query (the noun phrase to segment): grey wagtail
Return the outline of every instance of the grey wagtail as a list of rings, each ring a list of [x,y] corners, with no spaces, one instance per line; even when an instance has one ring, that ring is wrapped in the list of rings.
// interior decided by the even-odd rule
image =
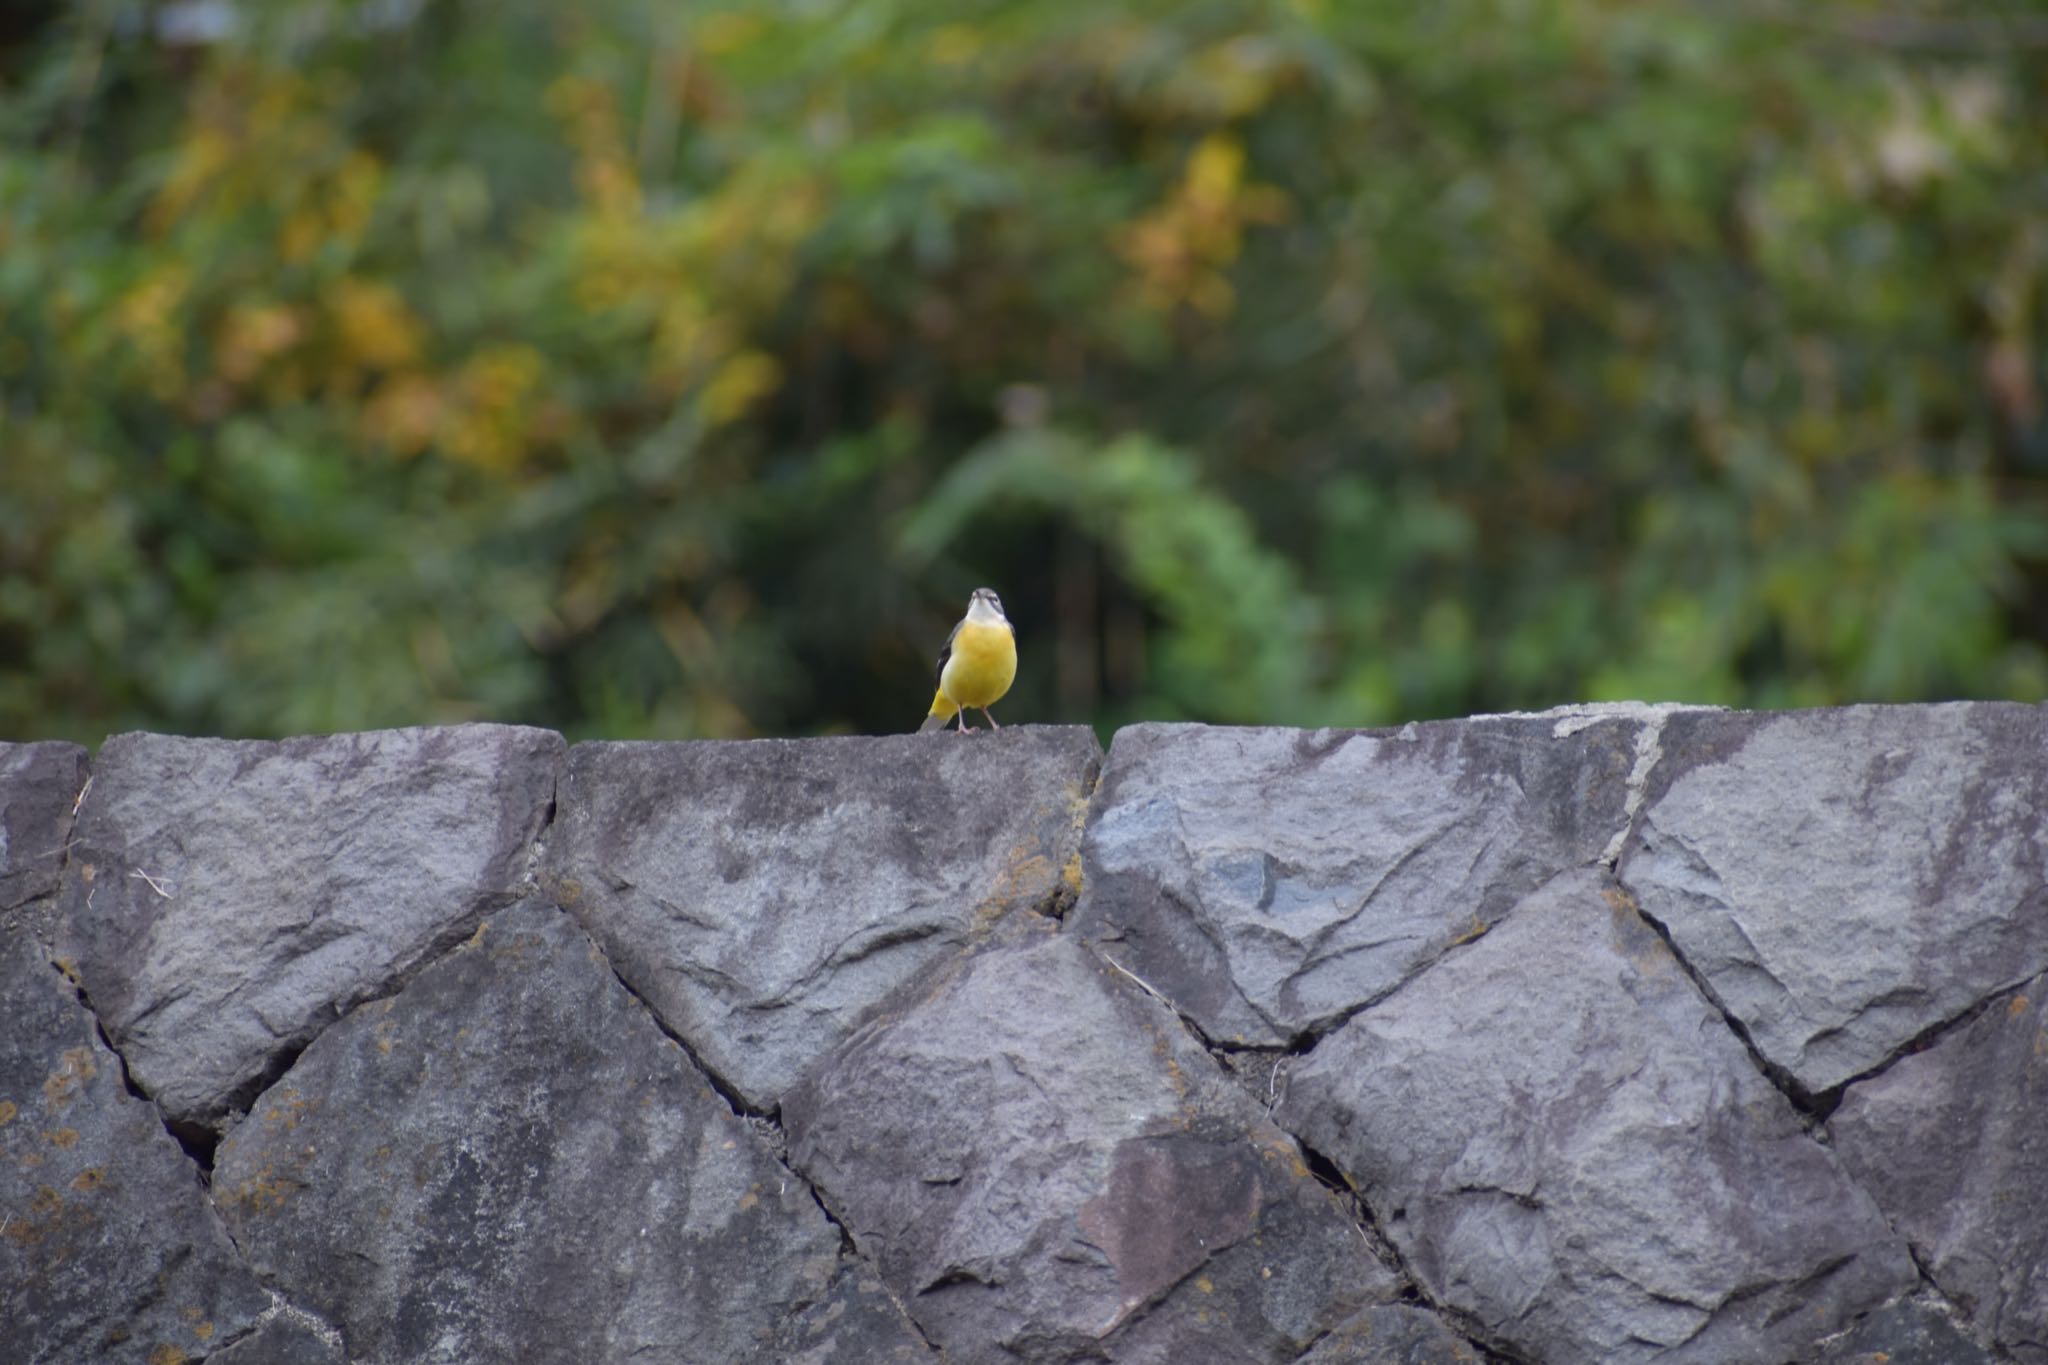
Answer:
[[[967,730],[965,711],[969,708],[981,710],[992,728],[1001,728],[987,709],[1004,696],[1014,679],[1017,663],[1014,629],[1005,616],[998,595],[990,588],[978,588],[971,596],[967,614],[953,629],[939,655],[936,670],[936,692],[927,718],[920,727],[920,733],[943,729],[957,714],[961,733]]]

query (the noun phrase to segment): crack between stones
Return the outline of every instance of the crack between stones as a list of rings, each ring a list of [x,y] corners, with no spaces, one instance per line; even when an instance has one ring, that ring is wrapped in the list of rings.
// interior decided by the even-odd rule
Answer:
[[[266,1284],[265,1288],[273,1301],[246,1330],[224,1339],[210,1348],[206,1355],[190,1358],[196,1362],[203,1362],[255,1336],[279,1317],[286,1317],[298,1322],[339,1355],[346,1357],[345,1343],[338,1330],[317,1315],[293,1303],[277,1288]]]
[[[1617,878],[1613,884],[1626,896],[1633,912],[1657,934],[1687,977],[1746,1051],[1756,1069],[1791,1103],[1812,1132],[1830,1116],[1840,1099],[1843,1087],[1839,1086],[1819,1092],[1810,1091],[1786,1068],[1770,1060],[1757,1045],[1746,1024],[1727,1005],[1711,983],[1681,949],[1668,925],[1643,908],[1640,898],[1626,882]]]
[[[207,1133],[208,1169],[211,1150],[247,1115],[263,1094],[290,1073],[303,1055],[326,1031],[355,1011],[400,996],[415,979],[473,941],[479,930],[501,913],[538,892],[517,887],[487,895],[476,913],[456,921],[431,939],[416,959],[399,967],[365,993],[327,1003],[302,1037],[293,1038],[267,1057],[257,1073],[233,1089],[225,1098],[219,1112],[203,1122],[186,1123],[166,1118],[167,1127],[177,1123],[198,1133]]]
[[[1083,855],[1088,821],[1093,812],[1094,801],[1102,783],[1107,757],[1105,752],[1093,760],[1080,785],[1084,788],[1069,815],[1074,840],[1071,853],[1055,872],[1054,885],[1038,902],[1028,907],[1029,912],[1051,920],[1061,930],[1085,889]],[[1065,874],[1070,862],[1076,869],[1075,879],[1070,882]]]
[[[1100,945],[1086,944],[1089,952],[1167,1008],[1192,1040],[1199,1044],[1231,1079],[1253,1092],[1253,1098],[1264,1106],[1264,1116],[1294,1141],[1313,1180],[1331,1192],[1360,1235],[1366,1251],[1395,1273],[1404,1286],[1403,1297],[1426,1309],[1500,1365],[1535,1365],[1496,1342],[1475,1319],[1432,1299],[1379,1226],[1368,1205],[1336,1163],[1293,1130],[1272,1119],[1284,1089],[1287,1062],[1302,1053],[1293,1050],[1251,1045],[1220,1044],[1211,1039],[1195,1020],[1163,993],[1121,964]],[[1272,1057],[1264,1095],[1249,1083],[1240,1059],[1252,1056]],[[1299,1354],[1304,1356],[1315,1346],[1312,1340]],[[1349,1012],[1357,1014],[1370,1004]]]
[[[944,1354],[941,1347],[931,1338],[896,1291],[876,1274],[875,1278],[885,1294],[918,1339],[931,1354],[934,1360],[942,1360]],[[864,1264],[873,1265],[865,1257],[861,1257]],[[846,1231],[842,1225],[842,1235],[846,1235]],[[828,1209],[827,1218],[832,1216]]]
[[[270,1295],[270,1307],[258,1314],[246,1332],[237,1332],[196,1360],[209,1361],[231,1347],[236,1347],[280,1318],[289,1318],[313,1334],[342,1359],[348,1358],[348,1344],[338,1329],[325,1318],[298,1306],[273,1285],[263,1285]]]
[[[1313,1177],[1336,1192],[1364,1234],[1372,1251],[1401,1278],[1403,1288],[1398,1300],[1429,1311],[1450,1330],[1479,1348],[1494,1365],[1536,1365],[1496,1340],[1474,1316],[1434,1299],[1406,1264],[1405,1260],[1381,1229],[1368,1204],[1343,1175],[1340,1167],[1298,1134],[1284,1128],[1299,1146]]]
[[[1235,1056],[1250,1054],[1298,1057],[1309,1055],[1324,1040],[1362,1014],[1413,985],[1434,968],[1468,949],[1513,917],[1512,906],[1491,923],[1480,922],[1477,928],[1447,943],[1384,988],[1362,1000],[1331,1013],[1289,1033],[1281,1043],[1239,1043],[1226,1040],[1209,1040],[1194,1021],[1163,995],[1147,985],[1148,990],[1170,1006],[1213,1053]],[[1562,868],[1543,880],[1521,899],[1577,868]],[[1239,992],[1239,997],[1269,1025],[1273,1023],[1270,1014]]]
[[[600,943],[585,931],[584,936],[622,990],[635,1002],[662,1035],[675,1044],[703,1077],[731,1114],[759,1138],[779,1167],[806,1191],[822,1216],[838,1235],[842,1262],[857,1262],[873,1270],[872,1261],[862,1253],[848,1223],[830,1206],[822,1191],[789,1161],[787,1138],[775,1109],[764,1110],[747,1104],[732,1085],[702,1058],[689,1041],[676,1032],[618,970]],[[937,1350],[895,1293],[877,1273],[876,1280],[928,1347]],[[792,1303],[788,1312],[793,1316],[815,1305],[817,1298]]]
[[[1661,735],[1671,712],[1659,711],[1639,722],[1634,745],[1634,761],[1625,781],[1624,806],[1620,825],[1596,860],[1600,867],[1613,873],[1630,836],[1634,833],[1646,795],[1650,776],[1662,756]]]
[[[727,1079],[705,1061],[691,1043],[671,1027],[625,976],[621,974],[602,945],[577,923],[578,932],[582,932],[615,981],[642,1010],[660,1032],[680,1049],[737,1119],[766,1122],[780,1131],[779,1125],[770,1111],[747,1104]]]
[[[1905,1058],[1928,1050],[1937,1045],[1950,1034],[1974,1023],[1994,1007],[2003,1004],[2022,991],[2033,978],[2029,977],[1989,993],[1948,1017],[1930,1024],[1892,1050],[1878,1062],[1820,1094],[1829,1100],[1827,1111],[1830,1115],[1849,1087],[1882,1075]]]
[[[1919,1283],[1918,1292],[1929,1296],[1944,1309],[1959,1332],[1976,1339],[1967,1329],[1976,1319],[1977,1311],[1975,1305],[1961,1301],[1939,1281],[1923,1249],[1899,1229],[1891,1214],[1873,1200],[1890,1231],[1896,1238],[1915,1268]],[[2012,1359],[1999,1343],[1986,1339],[1976,1341],[1992,1358],[2002,1361]],[[1912,1297],[1911,1292],[1896,1296],[1888,1302],[1902,1302]],[[1860,1322],[1873,1309],[1857,1315],[1855,1321]],[[1844,1335],[1853,1328],[1853,1323],[1836,1335]]]
[[[1627,897],[1636,914],[1657,933],[1696,988],[1722,1018],[1762,1074],[1792,1103],[1811,1127],[1825,1123],[1836,1110],[1849,1087],[1882,1075],[1904,1058],[1930,1049],[1952,1033],[1973,1023],[1994,1006],[2022,990],[2025,979],[1989,993],[1950,1016],[1930,1024],[1892,1050],[1878,1062],[1832,1086],[1816,1091],[1806,1087],[1787,1069],[1765,1057],[1745,1025],[1680,948],[1668,926],[1642,907],[1640,899],[1627,883],[1617,878],[1615,884]]]
[[[91,1019],[95,1037],[114,1061],[122,1089],[130,1098],[149,1107],[164,1129],[194,1166],[202,1188],[210,1191],[214,1153],[221,1136],[210,1127],[173,1119],[135,1079],[124,1052],[115,1044],[83,981],[53,962],[50,969],[64,979],[75,1000]]]
[[[210,1191],[215,1154],[226,1133],[247,1114],[261,1095],[290,1072],[303,1054],[330,1026],[358,1008],[400,995],[418,975],[470,942],[479,927],[504,910],[535,894],[544,894],[537,875],[547,835],[557,819],[562,772],[556,768],[540,825],[529,845],[520,880],[505,891],[486,895],[474,916],[466,916],[432,938],[416,960],[397,969],[368,993],[327,1006],[332,1017],[270,1056],[257,1074],[230,1092],[218,1113],[205,1120],[173,1119],[134,1079],[124,1052],[115,1043],[81,978],[53,962],[51,967],[65,978],[82,1007],[93,1017],[97,1037],[119,1063],[123,1089],[133,1097],[151,1105],[165,1129],[196,1167],[204,1187]],[[72,827],[66,831],[59,868],[60,879],[70,867],[76,821],[93,782],[90,769],[72,809]],[[692,1054],[699,1066],[724,1095],[723,1083]]]
[[[549,792],[539,827],[528,843],[520,878],[504,890],[485,893],[473,914],[463,916],[430,938],[416,959],[398,967],[369,990],[357,996],[333,1002],[326,1008],[331,1017],[314,1025],[305,1037],[291,1042],[268,1059],[257,1075],[230,1092],[222,1111],[205,1127],[213,1133],[208,1146],[207,1170],[211,1165],[211,1151],[233,1124],[246,1115],[263,1093],[289,1073],[303,1054],[328,1028],[359,1008],[399,996],[420,975],[472,941],[478,930],[495,916],[530,897],[545,894],[538,875],[547,837],[558,816],[562,766],[558,764],[551,776]]]
[[[528,843],[527,857],[519,884],[521,897],[543,892],[539,874],[545,855],[548,838],[558,818],[561,786],[567,761],[566,747],[563,757],[552,774],[548,798],[542,813],[541,823]]]
[[[252,1277],[263,1283],[244,1247],[222,1215],[211,1193],[214,1158],[221,1134],[213,1128],[174,1121],[135,1080],[125,1054],[115,1043],[82,980],[74,972],[47,959],[52,970],[62,977],[92,1022],[95,1036],[114,1060],[122,1090],[138,1103],[146,1104],[194,1168],[207,1217]],[[92,760],[88,755],[86,777],[73,804],[61,847],[58,874],[60,887],[70,867],[76,824],[93,783]],[[285,1300],[273,1289],[273,1305],[248,1331],[218,1344],[202,1361],[253,1334],[276,1313]],[[339,1338],[314,1319],[316,1332],[339,1349]]]
[[[1433,1314],[1448,1328],[1477,1347],[1496,1365],[1536,1365],[1495,1340],[1473,1316],[1435,1300],[1406,1265],[1398,1250],[1381,1229],[1368,1204],[1334,1161],[1307,1141],[1301,1134],[1277,1124],[1294,1140],[1313,1179],[1331,1191],[1360,1230],[1370,1251],[1400,1278],[1403,1288],[1398,1302],[1408,1302]],[[1312,1351],[1314,1342],[1301,1353]]]

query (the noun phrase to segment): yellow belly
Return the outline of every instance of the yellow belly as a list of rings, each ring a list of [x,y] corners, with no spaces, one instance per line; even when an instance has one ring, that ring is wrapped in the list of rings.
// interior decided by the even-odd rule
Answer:
[[[958,707],[982,708],[990,706],[1007,692],[1016,673],[1016,653],[1013,633],[1006,625],[983,625],[968,623],[961,627],[952,644],[952,652],[939,678],[939,689]]]

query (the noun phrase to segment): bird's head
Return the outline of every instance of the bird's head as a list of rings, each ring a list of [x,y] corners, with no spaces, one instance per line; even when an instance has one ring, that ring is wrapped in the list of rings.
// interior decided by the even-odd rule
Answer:
[[[971,597],[967,615],[969,620],[980,622],[993,622],[1006,620],[999,597],[993,589],[984,587],[975,590]]]

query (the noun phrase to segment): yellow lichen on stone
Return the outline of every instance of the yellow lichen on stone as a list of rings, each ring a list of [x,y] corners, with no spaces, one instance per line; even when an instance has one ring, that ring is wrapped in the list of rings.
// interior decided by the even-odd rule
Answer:
[[[19,1112],[18,1106],[13,1101],[0,1100],[0,1126],[4,1126],[12,1121]]]
[[[67,1149],[77,1144],[81,1136],[76,1129],[64,1127],[52,1130],[46,1130],[43,1135],[46,1142],[61,1149]]]
[[[1050,858],[1035,841],[1014,846],[996,878],[990,894],[975,908],[976,928],[985,928],[1013,908],[1038,901],[1046,894],[1054,880]]]
[[[66,1050],[62,1055],[59,1069],[46,1080],[42,1088],[46,1098],[53,1107],[60,1108],[67,1107],[76,1097],[76,1092],[98,1072],[91,1048],[82,1046]]]
[[[1084,829],[1091,804],[1094,788],[1092,784],[1084,784],[1078,781],[1070,781],[1065,786],[1066,803],[1069,820],[1073,829],[1078,833]]]
[[[1281,1161],[1288,1165],[1291,1173],[1298,1179],[1311,1179],[1311,1173],[1295,1144],[1275,1132],[1263,1138],[1255,1137],[1254,1144],[1266,1159]]]
[[[1640,917],[1640,907],[1630,891],[1618,885],[1607,885],[1599,892],[1612,912],[1615,946],[1645,977],[1653,977],[1674,969],[1677,964],[1659,941],[1643,932],[1646,927]]]
[[[319,1100],[305,1097],[294,1087],[286,1086],[280,1088],[274,1101],[264,1110],[263,1119],[265,1123],[277,1126],[286,1131],[294,1130],[305,1117],[321,1108]]]
[[[104,1183],[105,1175],[105,1167],[90,1167],[78,1173],[71,1181],[72,1188],[82,1193],[90,1193]]]
[[[148,1365],[185,1365],[190,1359],[187,1353],[177,1346],[167,1343],[159,1343],[150,1352],[147,1358]]]
[[[277,1172],[275,1163],[267,1162],[258,1172],[222,1193],[223,1202],[240,1205],[257,1212],[273,1211],[282,1207],[294,1193],[305,1188],[304,1181]]]

